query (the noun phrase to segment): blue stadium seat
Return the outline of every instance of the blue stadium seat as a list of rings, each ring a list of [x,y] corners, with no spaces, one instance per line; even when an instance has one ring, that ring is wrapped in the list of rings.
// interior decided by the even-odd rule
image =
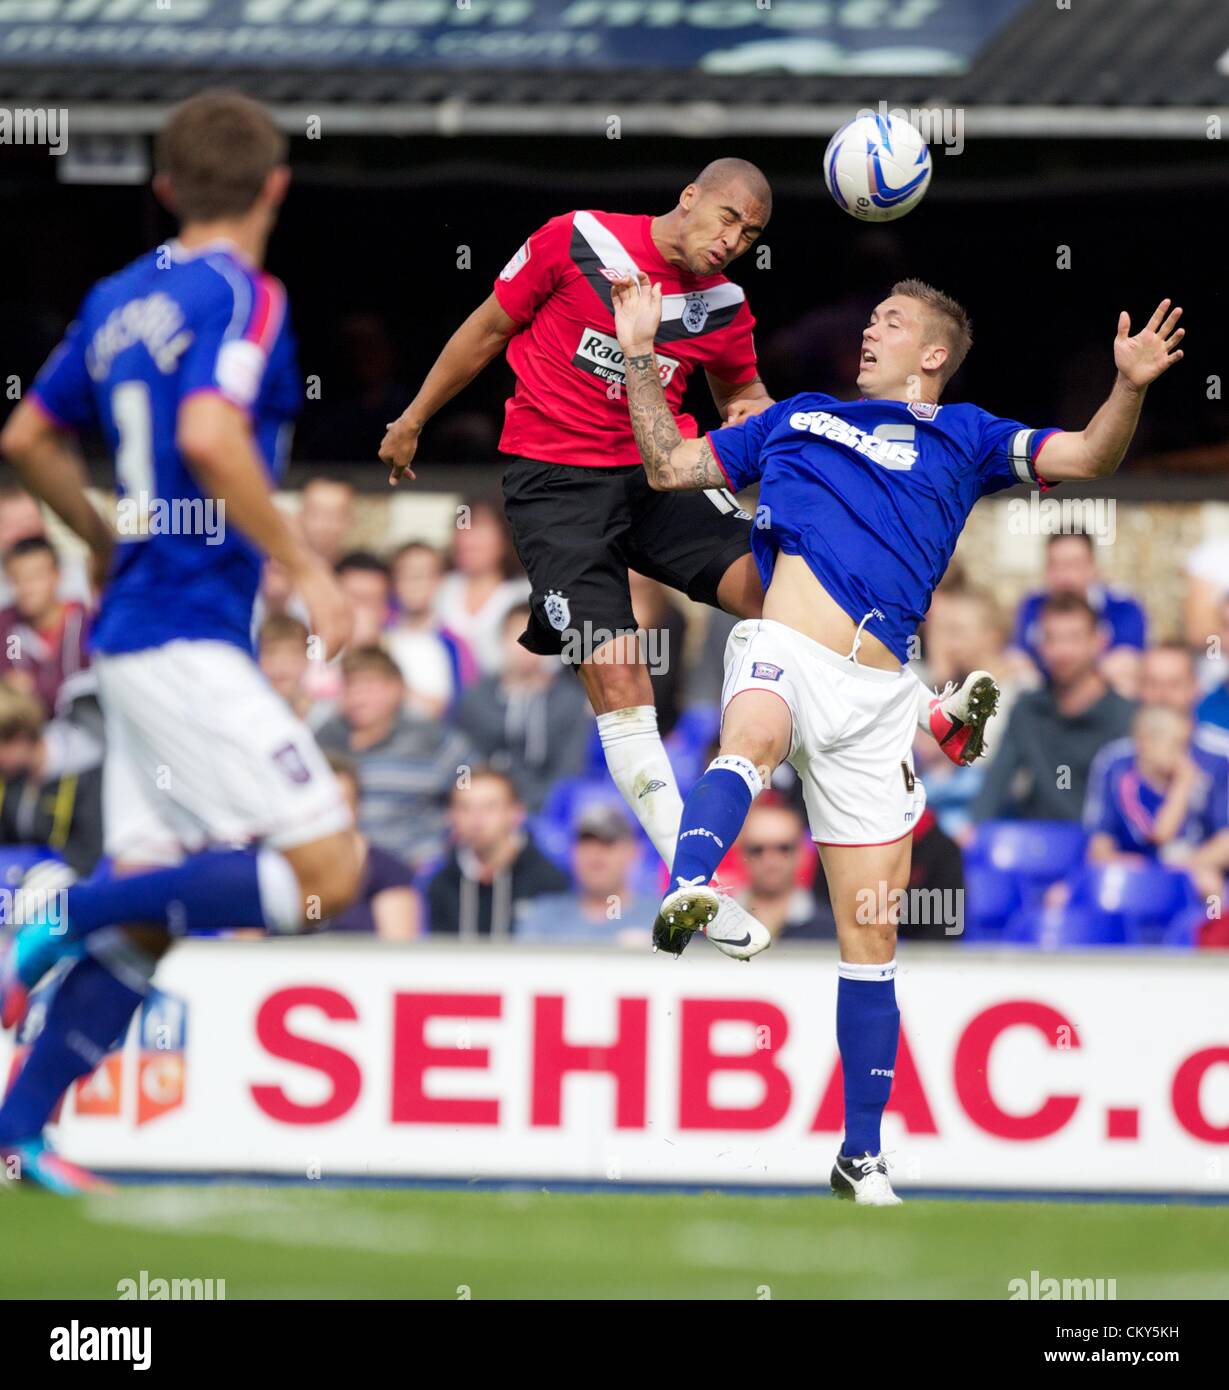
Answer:
[[[715,706],[694,706],[684,710],[664,743],[677,779],[684,792],[700,778],[706,765],[706,755],[717,737],[720,726],[720,709]]]
[[[1164,930],[1160,937],[1160,944],[1166,947],[1181,949],[1193,949],[1198,946],[1200,929],[1206,919],[1202,910],[1182,913]]]
[[[973,844],[965,854],[969,865],[985,865],[1017,878],[1025,904],[1038,905],[1046,887],[1066,877],[1083,862],[1087,836],[1078,823],[1054,821],[996,821],[978,825]]]
[[[962,940],[969,942],[999,941],[1008,920],[1022,906],[1019,886],[1015,877],[984,863],[971,863],[965,869],[964,926]]]
[[[604,769],[599,777],[576,777],[559,781],[552,789],[540,813],[527,821],[527,827],[544,855],[569,873],[577,820],[587,806],[598,803],[615,807],[632,828],[641,848],[640,860],[633,870],[633,885],[638,892],[654,895],[658,892],[660,861],[647,836],[626,806],[609,776]]]
[[[1015,914],[1008,923],[1003,934],[1004,943],[1035,946],[1044,951],[1076,947],[1125,945],[1128,941],[1124,919],[1118,914],[1103,911],[1092,905],[1068,902],[1060,906],[1042,909],[1026,908]]]
[[[606,775],[606,765],[605,756],[598,730],[595,723],[591,731],[587,751],[584,777],[596,779]]]
[[[1087,866],[1072,882],[1072,905],[1091,907],[1121,917],[1128,940],[1141,943],[1159,943],[1168,927],[1179,917],[1198,907],[1198,900],[1186,874],[1157,865],[1113,863]]]

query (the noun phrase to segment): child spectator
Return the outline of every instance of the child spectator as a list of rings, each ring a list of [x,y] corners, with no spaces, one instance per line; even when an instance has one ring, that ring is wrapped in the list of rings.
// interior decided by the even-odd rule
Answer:
[[[291,616],[273,616],[265,620],[258,635],[258,664],[271,685],[301,719],[307,720],[314,702],[307,688],[307,679],[311,664],[308,651],[310,636],[307,625]]]
[[[1229,865],[1229,780],[1222,769],[1213,774],[1191,754],[1192,721],[1188,715],[1162,705],[1144,705],[1134,716],[1129,751],[1111,761],[1091,788],[1083,816],[1090,838],[1087,856],[1090,863],[1149,860],[1186,869],[1201,896],[1223,897],[1225,872]]]
[[[440,623],[434,614],[437,595],[445,574],[444,556],[435,547],[417,540],[402,547],[392,560],[393,587],[398,616],[387,638],[387,647],[405,678],[408,704],[426,716],[438,718],[454,709],[464,687],[472,683],[478,673],[472,655],[463,640]]]
[[[359,890],[352,904],[341,914],[325,922],[322,928],[327,931],[371,934],[385,940],[406,941],[419,936],[422,926],[422,903],[414,884],[414,872],[401,861],[378,846],[371,844],[355,829],[364,860]],[[334,753],[328,759],[357,823],[359,809],[359,781],[353,762]]]

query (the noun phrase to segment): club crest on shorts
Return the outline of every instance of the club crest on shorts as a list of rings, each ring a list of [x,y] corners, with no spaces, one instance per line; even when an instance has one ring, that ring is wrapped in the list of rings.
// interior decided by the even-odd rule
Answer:
[[[570,608],[568,599],[561,593],[557,591],[549,591],[544,601],[544,609],[545,615],[552,628],[562,632],[567,628],[570,622]]]
[[[752,677],[756,679],[775,681],[779,681],[783,673],[783,668],[767,662],[758,661],[753,662]]]
[[[287,744],[273,752],[272,759],[284,775],[297,784],[304,784],[311,780],[311,773],[297,748],[292,744]]]
[[[710,312],[707,301],[700,295],[688,295],[681,317],[683,325],[689,333],[695,334],[700,332],[704,327]]]

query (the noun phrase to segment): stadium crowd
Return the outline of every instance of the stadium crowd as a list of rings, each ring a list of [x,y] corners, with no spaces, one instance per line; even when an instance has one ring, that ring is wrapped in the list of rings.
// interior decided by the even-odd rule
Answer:
[[[427,934],[646,945],[665,871],[608,779],[584,690],[567,665],[521,647],[528,592],[496,502],[464,502],[448,549],[415,539],[391,552],[354,548],[355,492],[349,481],[320,475],[303,488],[297,519],[310,545],[334,567],[354,612],[354,637],[341,659],[326,663],[315,649],[305,610],[275,563],[267,563],[252,627],[260,665],[271,684],[314,729],[354,807],[367,865],[360,899],[325,929],[405,941]],[[1187,559],[1185,631],[1152,635],[1139,599],[1104,582],[1090,536],[1050,536],[1038,585],[1011,616],[955,562],[935,595],[918,650],[918,674],[937,689],[981,667],[996,673],[1003,693],[987,759],[957,768],[922,734],[914,752],[929,804],[914,832],[913,875],[900,929],[905,937],[1052,946],[1146,942],[1193,947],[1229,946],[1221,905],[1229,869],[1229,614],[1229,538],[1203,546]],[[0,491],[0,846],[45,846],[85,875],[102,856],[101,777],[104,732],[88,669],[89,579],[76,557],[57,554],[34,500],[12,484]],[[835,925],[793,771],[782,766],[721,868],[720,880],[782,940],[835,940]],[[633,603],[639,625],[654,636],[653,686],[668,747],[683,791],[704,770],[717,732],[722,653],[733,619],[688,608],[655,582],[633,575]]]

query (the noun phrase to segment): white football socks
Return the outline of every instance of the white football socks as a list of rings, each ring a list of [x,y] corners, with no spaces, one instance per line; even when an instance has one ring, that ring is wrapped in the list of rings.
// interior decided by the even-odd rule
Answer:
[[[683,802],[658,729],[656,708],[650,705],[626,708],[597,716],[597,727],[610,773],[623,798],[640,823],[667,867],[673,863],[682,816]]]

